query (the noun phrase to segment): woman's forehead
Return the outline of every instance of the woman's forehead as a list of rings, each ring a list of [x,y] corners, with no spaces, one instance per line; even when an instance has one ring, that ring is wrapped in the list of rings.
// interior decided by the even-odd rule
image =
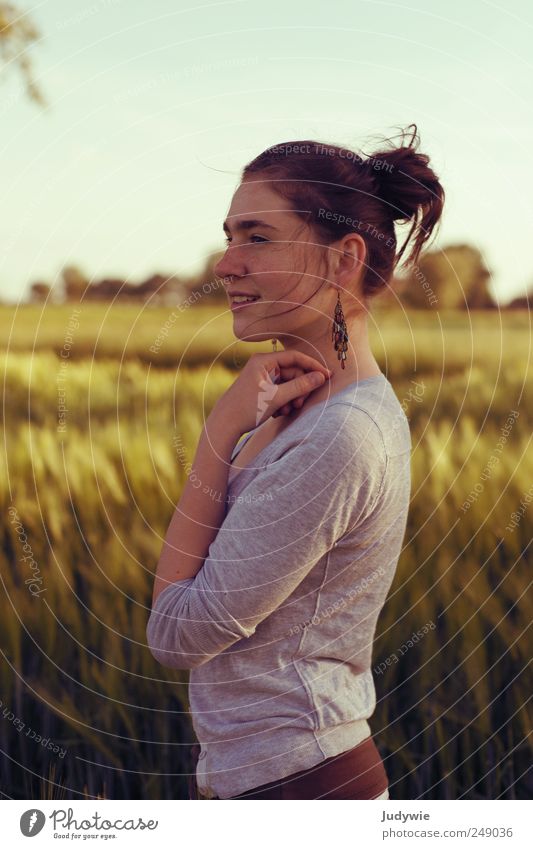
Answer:
[[[292,209],[290,202],[275,191],[275,178],[265,176],[261,178],[252,180],[244,180],[237,188],[232,199],[232,212],[239,214],[243,212],[256,214],[260,217],[260,212],[268,212],[274,214],[278,212],[283,213]]]

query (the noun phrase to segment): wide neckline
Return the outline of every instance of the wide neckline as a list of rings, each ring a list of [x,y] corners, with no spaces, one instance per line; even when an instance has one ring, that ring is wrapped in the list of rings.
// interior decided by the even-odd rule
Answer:
[[[297,424],[307,414],[319,409],[336,400],[350,390],[357,386],[373,381],[389,380],[381,371],[380,374],[369,377],[359,381],[354,381],[316,404],[308,408],[303,410],[299,417],[278,434],[253,457],[248,464],[238,469],[228,482],[228,486],[233,483],[240,474],[250,468],[252,463],[259,459],[262,454],[272,446],[276,439],[290,429],[291,424]],[[236,454],[232,454],[229,472],[234,468],[231,465],[251,436],[270,420],[268,419],[248,432],[242,441],[237,445],[239,449]]]

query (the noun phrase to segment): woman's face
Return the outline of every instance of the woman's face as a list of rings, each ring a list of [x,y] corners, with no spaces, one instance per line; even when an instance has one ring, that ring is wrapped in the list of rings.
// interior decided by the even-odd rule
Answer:
[[[299,338],[309,339],[316,335],[314,331],[322,333],[334,309],[336,294],[332,287],[323,285],[323,261],[324,247],[318,243],[308,227],[292,210],[289,202],[272,190],[268,182],[243,181],[235,192],[224,226],[228,247],[223,257],[215,266],[215,274],[223,278],[233,316],[233,329],[237,338],[258,341],[267,340],[275,336],[289,346],[296,344]],[[258,297],[255,301],[242,304],[235,303],[232,297],[235,292]],[[320,288],[315,297],[310,296]]]

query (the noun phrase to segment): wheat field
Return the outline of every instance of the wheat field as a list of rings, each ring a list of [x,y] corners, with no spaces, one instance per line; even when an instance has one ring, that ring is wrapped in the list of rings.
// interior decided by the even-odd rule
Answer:
[[[205,417],[252,352],[271,347],[235,343],[227,310],[210,306],[171,310],[102,305],[2,308],[0,347],[3,374],[4,444],[0,462],[2,513],[2,576],[0,740],[2,748],[0,791],[9,798],[187,798],[190,744],[194,741],[187,701],[187,673],[159,667],[145,645],[154,571],[165,532],[187,476],[176,446],[179,440],[191,463]],[[389,775],[391,799],[531,798],[531,726],[530,555],[533,467],[531,440],[533,400],[529,316],[525,313],[408,313],[376,310],[371,330],[374,352],[409,417],[413,442],[411,509],[397,574],[377,627],[373,662],[378,704],[370,723]]]

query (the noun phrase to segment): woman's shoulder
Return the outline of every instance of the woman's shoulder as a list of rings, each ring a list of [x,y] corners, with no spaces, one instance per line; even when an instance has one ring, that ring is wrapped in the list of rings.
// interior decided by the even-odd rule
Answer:
[[[362,435],[372,444],[381,443],[383,450],[387,456],[391,457],[411,451],[412,443],[409,422],[390,382],[386,379],[377,385],[363,387],[351,394],[332,399],[329,412],[331,422],[343,425],[343,439],[349,442],[353,440],[358,441]]]
[[[408,420],[390,384],[386,381],[371,391],[368,386],[355,392],[343,392],[308,410],[281,433],[276,441],[282,454],[298,446],[302,457],[307,452],[315,454],[317,450],[335,451],[345,459],[362,453],[383,459],[387,457],[410,451],[412,446]]]
[[[379,425],[371,415],[364,409],[335,402],[327,405],[317,405],[295,420],[274,439],[270,447],[267,465],[277,475],[292,475],[296,473],[301,481],[319,476],[324,481],[331,479],[339,483],[342,478],[350,479],[356,472],[356,468],[365,469],[369,473],[382,475],[387,463],[387,453]]]

